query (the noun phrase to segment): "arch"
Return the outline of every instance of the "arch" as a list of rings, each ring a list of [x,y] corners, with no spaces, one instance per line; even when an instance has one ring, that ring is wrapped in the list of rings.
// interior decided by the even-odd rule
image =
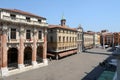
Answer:
[[[38,63],[43,62],[43,47],[42,46],[38,46],[37,49],[37,61]]]
[[[7,62],[8,66],[8,69],[11,70],[18,68],[18,49],[16,48],[9,48],[8,51],[8,57],[6,58],[8,58]]]
[[[32,48],[28,46],[29,47],[25,47],[24,52],[24,62],[25,66],[33,65],[32,64]]]

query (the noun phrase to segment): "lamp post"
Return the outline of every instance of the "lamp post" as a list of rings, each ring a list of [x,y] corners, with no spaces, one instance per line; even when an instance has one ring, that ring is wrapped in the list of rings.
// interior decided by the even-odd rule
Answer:
[[[114,49],[114,34],[112,34],[112,40],[113,38],[112,45],[112,49]]]
[[[106,36],[102,35],[103,39],[103,49],[105,49],[105,37]]]

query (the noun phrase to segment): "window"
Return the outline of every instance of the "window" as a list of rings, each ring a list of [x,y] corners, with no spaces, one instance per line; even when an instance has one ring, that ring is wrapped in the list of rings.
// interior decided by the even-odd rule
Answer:
[[[42,22],[39,18],[38,21],[40,24]]]
[[[53,37],[51,35],[50,40],[50,42],[53,42]]]
[[[51,28],[50,32],[53,33],[53,30]]]
[[[15,19],[16,17],[16,15],[15,14],[10,14],[11,18],[11,19]]]
[[[68,43],[68,36],[66,40],[67,40]]]
[[[61,36],[59,36],[59,42],[61,42]]]
[[[74,41],[74,36],[73,38],[73,43]]]
[[[70,43],[71,41],[71,36],[70,38]]]
[[[63,37],[63,42],[65,42],[65,37]]]
[[[42,31],[39,31],[38,35],[38,39],[42,39]]]
[[[26,17],[27,22],[30,22],[30,17]]]
[[[26,30],[26,39],[31,39],[31,31],[30,30]]]
[[[16,29],[13,29],[12,27],[11,32],[11,39],[16,39]]]

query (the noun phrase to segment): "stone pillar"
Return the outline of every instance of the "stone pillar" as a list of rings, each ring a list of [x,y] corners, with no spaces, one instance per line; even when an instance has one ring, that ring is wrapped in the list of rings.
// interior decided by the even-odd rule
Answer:
[[[103,34],[103,49],[105,49],[105,36]]]
[[[47,29],[44,29],[44,38],[43,51],[43,63],[46,65],[48,65],[47,54]]]
[[[3,63],[2,58],[2,34],[0,34],[0,46],[1,44],[0,49],[0,80],[2,80],[2,69],[1,71],[2,67],[2,61]],[[1,29],[0,33],[2,31]],[[0,27],[1,27],[1,26],[0,25]]]
[[[20,39],[19,48],[18,61],[18,68],[20,69],[24,68],[24,35],[23,37],[24,32],[23,28],[21,28],[20,33]]]
[[[7,27],[3,27],[2,41],[2,66],[1,70],[2,72],[2,76],[6,76],[8,74],[7,61]]]
[[[36,42],[37,38],[36,37],[37,31],[35,28],[33,35],[34,35],[33,39],[33,43],[32,56],[32,65],[35,66],[37,65],[36,58],[37,54],[36,56],[37,50],[37,44],[36,46],[37,40]]]

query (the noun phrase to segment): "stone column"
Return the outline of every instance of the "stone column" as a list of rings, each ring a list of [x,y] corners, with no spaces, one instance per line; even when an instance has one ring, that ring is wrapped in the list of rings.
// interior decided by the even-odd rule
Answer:
[[[1,72],[2,65],[2,34],[0,33],[0,46],[1,44],[0,49],[0,80],[2,80],[2,70]],[[0,30],[1,33],[2,30]],[[0,27],[1,27],[1,26],[0,25]]]
[[[1,70],[2,72],[2,76],[4,76],[8,74],[7,61],[7,27],[3,27],[2,40],[2,66]]]
[[[33,43],[32,56],[32,65],[35,66],[37,65],[36,58],[37,54],[36,56],[37,50],[37,44],[36,46],[37,40],[36,42],[37,38],[36,39],[37,30],[35,28],[33,34],[34,35],[33,39]]]
[[[48,65],[47,54],[47,29],[44,29],[44,38],[43,51],[43,63],[46,65]]]
[[[23,37],[24,33],[24,29],[22,27],[20,30],[20,39],[19,48],[18,61],[18,68],[20,69],[24,68],[24,35]]]
[[[103,34],[103,49],[105,49],[105,36]]]

